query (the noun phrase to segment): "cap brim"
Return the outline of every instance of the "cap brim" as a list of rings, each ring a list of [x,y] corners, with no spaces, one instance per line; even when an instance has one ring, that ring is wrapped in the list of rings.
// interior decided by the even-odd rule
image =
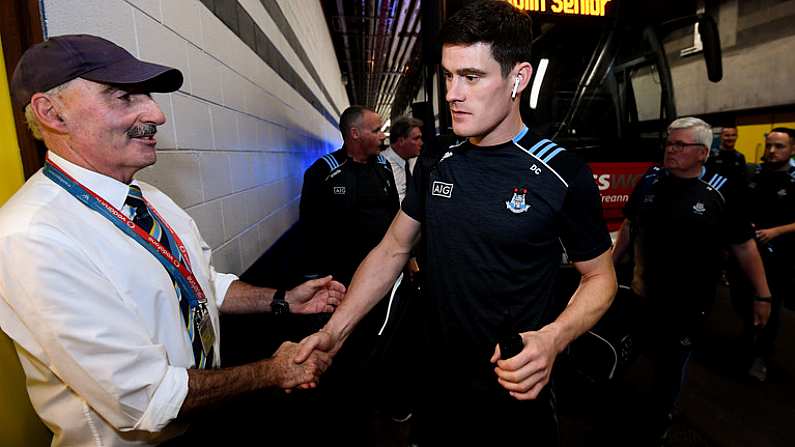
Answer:
[[[91,81],[115,85],[134,86],[138,89],[148,92],[166,93],[178,90],[183,82],[183,74],[177,69],[157,64],[145,62],[133,58],[122,61],[81,74],[80,77]]]

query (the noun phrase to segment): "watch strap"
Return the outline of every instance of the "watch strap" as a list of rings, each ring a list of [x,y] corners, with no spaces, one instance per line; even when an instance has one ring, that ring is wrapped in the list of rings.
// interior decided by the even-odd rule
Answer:
[[[276,315],[280,315],[290,313],[289,303],[285,301],[286,290],[280,288],[275,291],[272,297],[271,307],[271,311]]]

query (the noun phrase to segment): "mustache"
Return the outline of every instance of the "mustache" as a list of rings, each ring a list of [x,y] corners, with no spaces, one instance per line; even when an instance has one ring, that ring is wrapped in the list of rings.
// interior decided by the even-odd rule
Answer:
[[[131,128],[127,132],[127,137],[132,138],[148,137],[156,135],[157,130],[157,126],[153,124],[138,124]]]

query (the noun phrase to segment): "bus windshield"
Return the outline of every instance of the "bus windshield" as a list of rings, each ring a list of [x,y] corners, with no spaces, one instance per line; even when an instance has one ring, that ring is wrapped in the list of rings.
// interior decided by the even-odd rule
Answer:
[[[652,27],[625,27],[612,17],[571,17],[546,19],[543,15],[534,26],[539,32],[535,34],[533,65],[536,70],[528,99],[522,108],[524,117],[542,135],[554,138],[571,149],[579,151],[589,160],[650,160],[659,157],[660,125],[673,114],[664,55]]]

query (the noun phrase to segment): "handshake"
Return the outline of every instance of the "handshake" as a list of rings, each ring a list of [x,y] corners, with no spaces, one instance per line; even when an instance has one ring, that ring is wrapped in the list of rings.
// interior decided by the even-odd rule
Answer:
[[[322,330],[307,337],[299,344],[288,342],[283,342],[271,358],[257,362],[259,376],[265,380],[259,385],[279,387],[289,392],[294,388],[307,389],[316,387],[320,376],[330,366],[332,358],[339,348],[329,333]],[[291,309],[297,313],[308,314],[322,312],[332,312],[342,303],[347,289],[339,282],[332,280],[331,276],[310,280],[289,291]]]
[[[316,387],[320,377],[330,365],[333,357],[339,348],[331,335],[327,332],[321,330],[307,337],[299,343],[287,342],[282,343],[275,353],[270,359],[263,361],[269,363],[266,375],[273,375],[273,383],[288,392],[294,389],[311,389]]]

